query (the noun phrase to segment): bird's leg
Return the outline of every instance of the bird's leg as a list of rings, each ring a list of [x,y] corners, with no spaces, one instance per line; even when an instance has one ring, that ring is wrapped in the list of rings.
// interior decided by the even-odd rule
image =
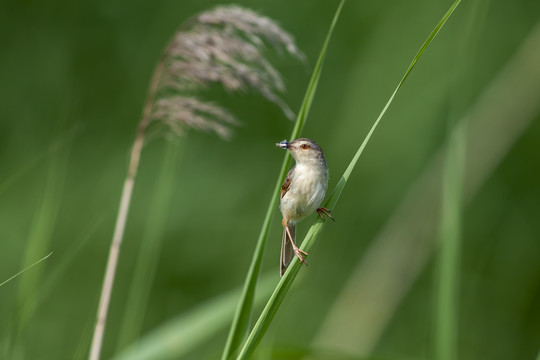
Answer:
[[[286,219],[283,219],[282,224],[285,229],[294,251],[296,255],[303,264],[304,262],[307,266],[307,263],[302,255],[307,256],[308,256],[308,253],[298,248],[295,243],[288,227],[288,223]]]
[[[328,217],[334,221],[335,223],[335,219],[331,216],[331,210],[327,209],[328,208],[321,207],[316,210],[319,215],[323,221],[325,220],[323,216],[323,213]]]

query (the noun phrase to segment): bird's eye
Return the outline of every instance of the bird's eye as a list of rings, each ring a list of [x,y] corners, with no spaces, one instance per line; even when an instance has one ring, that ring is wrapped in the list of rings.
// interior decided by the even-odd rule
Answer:
[[[303,149],[308,149],[309,147],[310,146],[306,144],[302,144],[301,147]]]

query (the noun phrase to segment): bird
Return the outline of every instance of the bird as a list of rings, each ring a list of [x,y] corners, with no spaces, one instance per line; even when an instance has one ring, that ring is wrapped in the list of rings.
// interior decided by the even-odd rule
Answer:
[[[323,220],[325,215],[335,221],[328,209],[320,206],[325,196],[328,184],[328,169],[322,149],[315,141],[307,138],[299,138],[289,142],[285,140],[276,144],[277,147],[288,150],[294,159],[296,163],[289,171],[286,178],[281,187],[280,198],[280,208],[283,218],[282,222],[283,230],[280,263],[280,276],[282,277],[295,255],[300,259],[301,263],[308,263],[304,260],[308,253],[298,248],[295,242],[296,232],[296,224],[316,211]]]

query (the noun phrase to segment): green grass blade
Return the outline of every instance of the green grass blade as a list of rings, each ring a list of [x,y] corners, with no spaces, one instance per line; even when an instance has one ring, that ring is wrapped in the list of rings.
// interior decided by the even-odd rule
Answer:
[[[103,222],[105,216],[99,215],[94,218],[87,227],[84,228],[78,236],[74,238],[67,249],[62,248],[57,251],[58,259],[55,260],[54,267],[47,271],[46,275],[41,282],[39,289],[39,296],[29,303],[29,310],[31,317],[42,303],[48,299],[49,299],[61,282],[63,276],[67,275],[69,271],[69,267],[77,260],[79,255],[84,248],[90,241]]]
[[[444,146],[440,146],[431,152],[431,157],[404,195],[400,204],[395,206],[385,223],[371,240],[363,255],[358,261],[330,309],[324,314],[325,318],[312,344],[317,347],[346,350],[356,354],[370,354],[381,348],[382,337],[388,332],[388,326],[394,319],[401,305],[425,270],[433,265],[432,256],[437,247],[437,222],[432,210],[440,207],[441,160],[444,152]],[[481,91],[473,93],[475,100],[466,106],[457,123],[468,122],[465,194],[465,206],[469,205],[492,176],[494,172],[509,155],[519,140],[534,124],[540,109],[540,104],[537,100],[540,93],[540,69],[537,65],[540,61],[540,21],[522,41],[512,57],[508,59]],[[486,2],[480,2],[482,7],[482,19],[474,18],[475,28],[472,33],[482,33],[486,19]],[[359,299],[366,304],[360,311],[350,312],[349,304]],[[510,107],[506,101],[510,87],[515,100]],[[469,68],[468,75],[478,67],[474,65]],[[479,279],[471,283],[477,285],[483,280]],[[470,58],[475,58],[474,53],[467,53]],[[460,336],[467,330],[461,327]],[[463,87],[458,87],[456,91],[464,91]],[[378,286],[377,291],[373,292],[373,286]],[[339,332],[346,327],[347,333]],[[434,344],[437,335],[433,334]]]
[[[270,357],[272,360],[279,359],[299,359],[322,360],[388,360],[393,359],[388,357],[370,356],[365,355],[363,356],[348,353],[339,349],[315,347],[304,347],[292,345],[285,346],[273,346],[267,350],[270,352]]]
[[[72,360],[80,360],[87,359],[88,355],[88,349],[89,349],[93,331],[93,325],[94,319],[90,317],[86,322],[84,326],[80,337],[74,352],[73,353]]]
[[[257,283],[258,276],[260,272],[263,254],[273,214],[277,206],[281,185],[287,173],[290,163],[290,155],[286,153],[273,193],[257,243],[248,274],[244,284],[244,289],[232,324],[224,351],[222,355],[222,360],[226,360],[232,357],[239,348],[248,333],[249,329],[253,300]],[[342,0],[337,9],[322,48],[313,72],[294,127],[290,139],[296,139],[303,128],[310,109],[317,86],[330,39],[345,0]]]
[[[58,250],[57,254],[58,258],[54,261],[54,265],[46,274],[40,282],[39,289],[39,295],[27,301],[25,310],[29,318],[33,317],[36,312],[45,301],[49,299],[60,282],[62,277],[66,275],[68,271],[68,267],[76,260],[78,255],[92,237],[102,222],[103,216],[93,221],[92,224],[83,230],[80,235],[74,238],[67,250],[66,249]]]
[[[15,278],[31,268],[43,261],[52,255],[53,252],[50,252],[49,254],[45,256],[28,266],[18,272],[12,276],[1,283],[0,282],[0,287],[4,285]]]
[[[69,156],[71,155],[72,137],[66,137],[65,141],[53,148],[53,152],[48,159],[47,171],[42,195],[37,204],[38,207],[29,229],[28,239],[26,244],[23,265],[27,266],[42,254],[49,253],[55,227],[57,224],[57,218],[60,208],[62,196],[64,192],[64,183],[67,177]],[[38,267],[20,280],[17,297],[18,307],[18,323],[16,333],[22,331],[28,323],[33,312],[31,304],[38,296],[37,289],[42,280],[44,268]]]
[[[340,180],[336,186],[330,198],[327,203],[327,208],[333,208],[338,199],[356,164],[360,156],[363,152],[372,135],[398,92],[420,58],[423,54],[425,50],[433,40],[462,0],[456,0],[441,19],[420,48],[400,81],[384,107],[365,138]]]
[[[27,162],[16,170],[11,174],[0,179],[0,195],[6,192],[11,187],[16,184],[33,169],[39,165],[42,164],[57,155],[57,153],[67,146],[69,147],[78,134],[79,129],[77,126],[73,126],[72,128],[61,134],[47,145],[47,147],[38,152]]]
[[[301,265],[296,256],[284,275],[281,279],[255,325],[244,345],[237,359],[238,360],[250,358],[271,322],[293,281],[300,269]],[[423,44],[411,63],[375,122],[347,168],[335,188],[325,206],[330,209],[334,208],[359,158],[380,121],[393,101],[397,93],[421,56],[459,4],[461,0],[456,0],[439,22]],[[319,220],[311,226],[301,246],[302,250],[309,252],[318,236],[322,230],[324,223]]]
[[[228,324],[234,313],[241,288],[239,288],[228,293],[213,298],[188,312],[168,321],[163,325],[144,336],[134,344],[115,356],[114,360],[180,359],[191,351],[197,349],[205,342],[210,340]],[[272,291],[275,275],[267,274],[260,279],[257,295],[253,298],[255,304],[262,304]]]
[[[442,183],[442,197],[439,233],[440,251],[438,261],[439,272],[436,287],[436,313],[435,358],[441,360],[459,359],[458,346],[457,347],[459,310],[460,251],[462,238],[462,227],[464,200],[463,196],[467,133],[469,126],[469,118],[465,117],[458,121],[459,117],[466,110],[463,105],[469,97],[473,97],[460,85],[466,83],[471,76],[471,62],[476,58],[474,54],[479,42],[478,37],[480,26],[489,6],[489,1],[474,1],[465,24],[460,31],[459,37],[461,41],[458,47],[457,58],[470,60],[454,64],[451,92],[449,99],[448,124],[448,133],[445,154]]]
[[[443,199],[441,209],[441,222],[440,235],[441,249],[437,310],[436,359],[443,360],[457,359],[456,332],[457,323],[456,318],[457,314],[458,268],[461,231],[463,172],[465,155],[464,150],[466,135],[466,124],[463,122],[458,124],[450,135],[446,149],[446,156],[443,174]]]
[[[91,223],[93,224],[82,231],[80,236],[74,239],[67,250],[63,249],[57,251],[55,258],[54,264],[44,277],[40,282],[38,290],[38,296],[32,299],[28,299],[25,305],[25,310],[29,318],[33,317],[35,313],[40,307],[55,291],[62,277],[67,274],[68,268],[77,258],[77,256],[83,248],[89,241],[99,226],[103,221],[103,217],[101,216]],[[23,270],[1,284],[1,286],[16,276],[36,265],[51,256],[53,251],[46,256]],[[4,342],[8,344],[12,342],[11,338],[18,338],[15,330],[0,341],[0,343]],[[5,352],[0,358],[7,358],[13,355],[8,355],[10,350],[7,346],[4,350]],[[86,357],[87,347],[85,343],[84,350],[84,357]]]
[[[178,167],[178,160],[183,142],[172,140],[166,147],[165,155],[162,161],[161,170],[154,189],[145,229],[142,238],[132,282],[125,309],[117,346],[119,350],[130,343],[140,335],[146,313],[147,304],[149,299],[152,285],[158,263],[163,241],[167,219],[170,211],[174,188],[176,181],[175,174]]]
[[[336,24],[346,0],[342,0],[338,6],[329,29],[318,58],[302,103],[295,126],[291,135],[291,140],[296,138],[300,134],[310,110],[311,106],[318,84],[322,68],[327,51],[328,46]],[[284,178],[286,174],[283,174],[283,179],[280,179],[279,185],[281,186],[281,182]]]

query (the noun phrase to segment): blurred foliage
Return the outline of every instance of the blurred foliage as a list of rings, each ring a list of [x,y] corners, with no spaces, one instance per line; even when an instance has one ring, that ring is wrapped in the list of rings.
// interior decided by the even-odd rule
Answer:
[[[0,282],[54,250],[51,257],[0,288],[0,358],[47,359],[84,358],[94,320],[111,235],[130,149],[153,68],[174,31],[185,19],[216,4],[210,1],[75,1],[0,1]],[[540,4],[537,0],[491,1],[477,31],[477,47],[471,56],[456,57],[473,1],[463,3],[416,68],[376,132],[334,213],[337,223],[328,225],[310,256],[310,267],[303,268],[263,342],[264,348],[309,348],[347,279],[389,217],[448,134],[448,116],[460,118],[474,105],[540,19]],[[210,135],[192,132],[183,138],[162,247],[145,318],[143,333],[243,283],[283,155],[273,145],[290,134],[292,123],[283,117],[279,108],[255,95],[233,95],[212,88],[213,99],[236,114],[243,123],[229,143]],[[458,349],[460,359],[531,359],[540,350],[540,175],[536,160],[540,149],[540,117],[537,109],[523,134],[504,155],[500,164],[471,198],[464,212],[459,289]],[[304,135],[314,139],[323,147],[331,172],[330,189],[334,186],[421,43],[452,2],[419,0],[391,2],[348,2],[332,41]],[[337,2],[242,1],[236,2],[273,18],[294,35],[308,59],[307,66],[276,54],[271,57],[289,87],[284,97],[293,110],[298,108]],[[437,277],[435,261],[429,261],[401,301],[373,351],[383,359],[433,358]],[[168,144],[164,139],[153,139],[144,148],[114,290],[104,348],[105,359],[115,351],[129,288],[161,165]],[[279,278],[278,263],[281,226],[276,216],[262,267]],[[225,343],[226,329],[222,330],[189,359],[217,358]],[[449,112],[451,94],[463,92],[459,112]],[[454,82],[455,66],[467,67],[467,77]],[[437,225],[440,220],[436,211],[418,221]],[[365,306],[360,298],[346,308],[353,314]],[[505,101],[522,103],[509,86]],[[310,224],[307,220],[298,227],[302,234]]]

